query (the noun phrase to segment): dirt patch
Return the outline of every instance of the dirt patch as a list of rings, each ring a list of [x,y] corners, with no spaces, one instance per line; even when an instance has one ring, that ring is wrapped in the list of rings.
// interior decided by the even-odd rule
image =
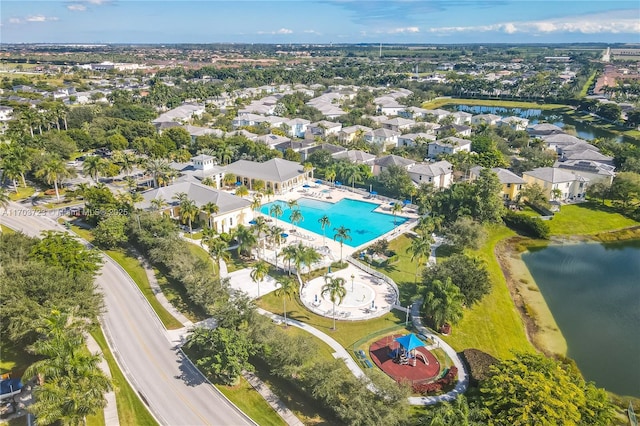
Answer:
[[[513,237],[497,243],[494,253],[503,273],[512,299],[518,311],[525,326],[525,330],[528,340],[540,351],[549,356],[554,355],[566,355],[567,349],[567,344],[533,278],[521,258],[524,243],[529,240],[522,237]]]

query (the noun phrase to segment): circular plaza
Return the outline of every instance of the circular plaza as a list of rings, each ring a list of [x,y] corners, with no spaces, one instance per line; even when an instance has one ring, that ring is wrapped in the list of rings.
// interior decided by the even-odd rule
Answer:
[[[395,289],[385,281],[367,273],[348,263],[347,268],[335,271],[326,275],[331,278],[343,278],[346,293],[341,302],[336,299],[335,309],[329,293],[323,294],[322,288],[326,283],[325,277],[320,277],[312,280],[305,285],[301,292],[301,300],[306,307],[313,312],[323,316],[340,320],[365,320],[383,315],[389,311],[396,302],[397,296]]]

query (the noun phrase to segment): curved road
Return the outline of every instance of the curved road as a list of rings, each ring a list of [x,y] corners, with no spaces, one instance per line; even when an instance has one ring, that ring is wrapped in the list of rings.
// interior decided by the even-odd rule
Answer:
[[[106,309],[101,319],[102,327],[121,368],[159,423],[172,426],[209,425],[255,425],[255,423],[229,402],[184,358],[179,350],[171,344],[166,331],[147,301],[129,276],[111,259],[105,257],[105,263],[96,281],[103,292]],[[32,236],[39,236],[41,231],[49,230],[64,231],[63,227],[49,217],[2,216],[1,223]],[[11,202],[10,211],[15,208],[25,210],[23,206]]]

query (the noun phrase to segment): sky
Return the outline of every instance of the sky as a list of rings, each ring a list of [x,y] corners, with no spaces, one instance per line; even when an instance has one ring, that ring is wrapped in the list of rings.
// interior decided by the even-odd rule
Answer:
[[[503,0],[488,1],[468,0],[395,0],[377,1],[355,0],[114,0],[0,0],[0,43],[7,43],[248,43],[337,43],[410,43],[433,44],[464,43],[558,43],[571,42],[640,43],[640,1],[594,0]]]

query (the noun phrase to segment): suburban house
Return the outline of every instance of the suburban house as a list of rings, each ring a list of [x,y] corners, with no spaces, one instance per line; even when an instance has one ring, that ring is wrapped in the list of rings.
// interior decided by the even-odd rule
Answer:
[[[12,117],[13,112],[13,108],[6,106],[0,106],[0,121],[7,121],[11,119]]]
[[[417,107],[409,107],[404,110],[400,111],[398,114],[400,117],[410,119],[414,119],[419,118],[424,119],[429,112],[429,110]]]
[[[527,184],[537,184],[541,186],[549,200],[554,200],[553,190],[560,190],[560,195],[557,200],[584,200],[589,179],[578,174],[574,174],[569,171],[558,168],[548,167],[542,167],[529,171],[523,172],[523,178]]]
[[[338,136],[342,128],[342,124],[325,120],[314,123],[312,123],[307,127],[305,135],[305,139],[313,139],[316,137],[326,137],[330,135],[334,135]]]
[[[500,121],[502,117],[498,115],[494,114],[480,114],[474,115],[471,119],[471,125],[479,125],[483,124],[490,125],[497,125],[498,121]]]
[[[512,128],[513,130],[520,131],[526,130],[529,123],[529,120],[519,117],[513,116],[503,118],[498,122],[498,126],[507,126]]]
[[[357,137],[362,135],[368,132],[372,131],[372,128],[365,126],[357,125],[353,125],[355,126],[346,127],[341,130],[338,135],[340,141],[345,142],[350,142],[354,141]]]
[[[382,128],[400,132],[404,131],[402,130],[407,130],[416,125],[416,122],[413,120],[398,117],[396,118],[388,119],[381,122]]]
[[[555,133],[557,134],[543,135],[539,135],[543,139],[547,149],[552,149],[559,153],[560,153],[562,148],[570,145],[586,143],[583,139],[578,138],[574,136],[563,133]]]
[[[162,114],[157,118],[152,123],[161,122],[175,122],[173,121],[181,122],[186,121],[190,119],[194,116],[201,116],[205,111],[204,105],[197,104],[193,103],[186,103],[178,107],[168,111]]]
[[[286,192],[303,185],[309,179],[313,177],[313,170],[305,172],[302,165],[299,163],[278,158],[275,158],[262,163],[248,160],[239,160],[225,167],[225,172],[235,175],[238,181],[252,190],[252,185],[255,180],[261,180],[265,183],[265,187],[273,189],[274,193],[279,194]]]
[[[456,111],[458,112],[451,113],[451,116],[455,118],[454,119],[453,124],[461,125],[470,124],[473,115],[469,113],[462,111]]]
[[[589,183],[602,182],[608,184],[612,183],[615,176],[615,167],[612,165],[589,160],[568,160],[566,161],[559,161],[554,164],[553,167],[559,168],[584,177],[589,179]]]
[[[378,176],[382,172],[387,169],[391,166],[398,166],[403,168],[407,170],[416,162],[396,155],[388,155],[383,157],[378,158],[374,161],[373,174],[374,176]]]
[[[272,134],[267,134],[265,135],[258,136],[253,140],[256,142],[262,143],[268,146],[273,149],[277,145],[282,143],[291,142],[290,138],[278,135]]]
[[[495,172],[502,186],[501,192],[500,193],[505,202],[515,201],[518,197],[522,188],[523,188],[526,183],[523,178],[506,169],[500,168],[492,168],[491,170]],[[470,180],[475,180],[478,178],[483,167],[477,166],[470,169]]]
[[[302,161],[306,161],[310,154],[317,151],[324,150],[330,152],[331,156],[335,156],[336,154],[345,153],[347,152],[347,148],[343,147],[343,146],[326,143],[322,143],[324,144],[319,144],[304,148],[299,151],[302,157]]]
[[[374,102],[377,108],[377,112],[388,116],[397,116],[402,111],[406,109],[406,106],[399,103],[395,98],[388,96],[384,96],[375,99]]]
[[[422,143],[427,143],[427,142],[436,140],[436,136],[432,134],[422,133],[409,133],[411,134],[406,134],[398,136],[398,147],[405,147],[418,145]]]
[[[443,154],[452,154],[460,151],[464,151],[471,152],[471,142],[470,140],[454,137],[448,137],[443,139],[437,140],[429,143],[428,148],[428,158],[435,158]]]
[[[337,153],[332,155],[333,158],[337,160],[346,160],[352,163],[357,164],[365,164],[370,166],[373,174],[374,164],[376,160],[376,156],[359,150],[349,150],[349,151]]]
[[[305,104],[311,106],[317,109],[326,117],[330,119],[336,118],[347,113],[339,107],[341,101],[343,97],[341,94],[334,92],[325,93],[318,97],[312,99]]]
[[[526,130],[528,134],[532,137],[539,137],[552,135],[557,134],[564,134],[565,132],[559,127],[555,125],[548,123],[538,123],[540,124],[529,125]]]
[[[425,117],[431,116],[435,118],[436,122],[440,122],[443,119],[451,114],[450,112],[442,109],[437,109],[433,110],[425,110],[427,111]]]
[[[437,135],[454,133],[455,135],[463,137],[467,137],[471,136],[472,129],[470,126],[454,124],[450,124],[448,125],[444,125],[440,127],[435,131]]]
[[[447,161],[436,161],[438,162],[417,163],[410,165],[408,169],[408,173],[413,182],[419,185],[423,183],[433,185],[433,188],[438,190],[448,188],[453,181],[453,165]]]
[[[223,191],[195,182],[180,182],[171,185],[150,190],[142,193],[143,199],[137,206],[143,209],[150,209],[154,208],[152,200],[163,200],[167,207],[162,210],[167,211],[171,218],[179,218],[179,204],[175,197],[181,193],[187,194],[187,198],[195,203],[199,208],[208,203],[215,203],[219,209],[218,213],[213,214],[211,218],[203,211],[199,212],[198,219],[205,224],[210,220],[213,227],[217,232],[228,232],[233,229],[239,224],[248,225],[253,218],[253,212],[250,206],[251,202]]]
[[[379,128],[371,131],[364,134],[364,140],[369,143],[380,146],[383,152],[389,147],[397,147],[398,141],[399,132],[383,128]]]
[[[255,114],[249,113],[247,114],[239,115],[232,120],[232,127],[236,128],[248,126],[254,126],[264,122],[266,116]]]
[[[284,123],[288,126],[288,134],[292,137],[304,138],[307,127],[310,123],[310,121],[305,119],[299,118],[294,118]]]
[[[182,127],[184,127],[190,135],[193,143],[197,137],[207,135],[211,135],[218,138],[222,138],[225,134],[223,130],[218,129],[214,129],[196,126],[186,125]]]

